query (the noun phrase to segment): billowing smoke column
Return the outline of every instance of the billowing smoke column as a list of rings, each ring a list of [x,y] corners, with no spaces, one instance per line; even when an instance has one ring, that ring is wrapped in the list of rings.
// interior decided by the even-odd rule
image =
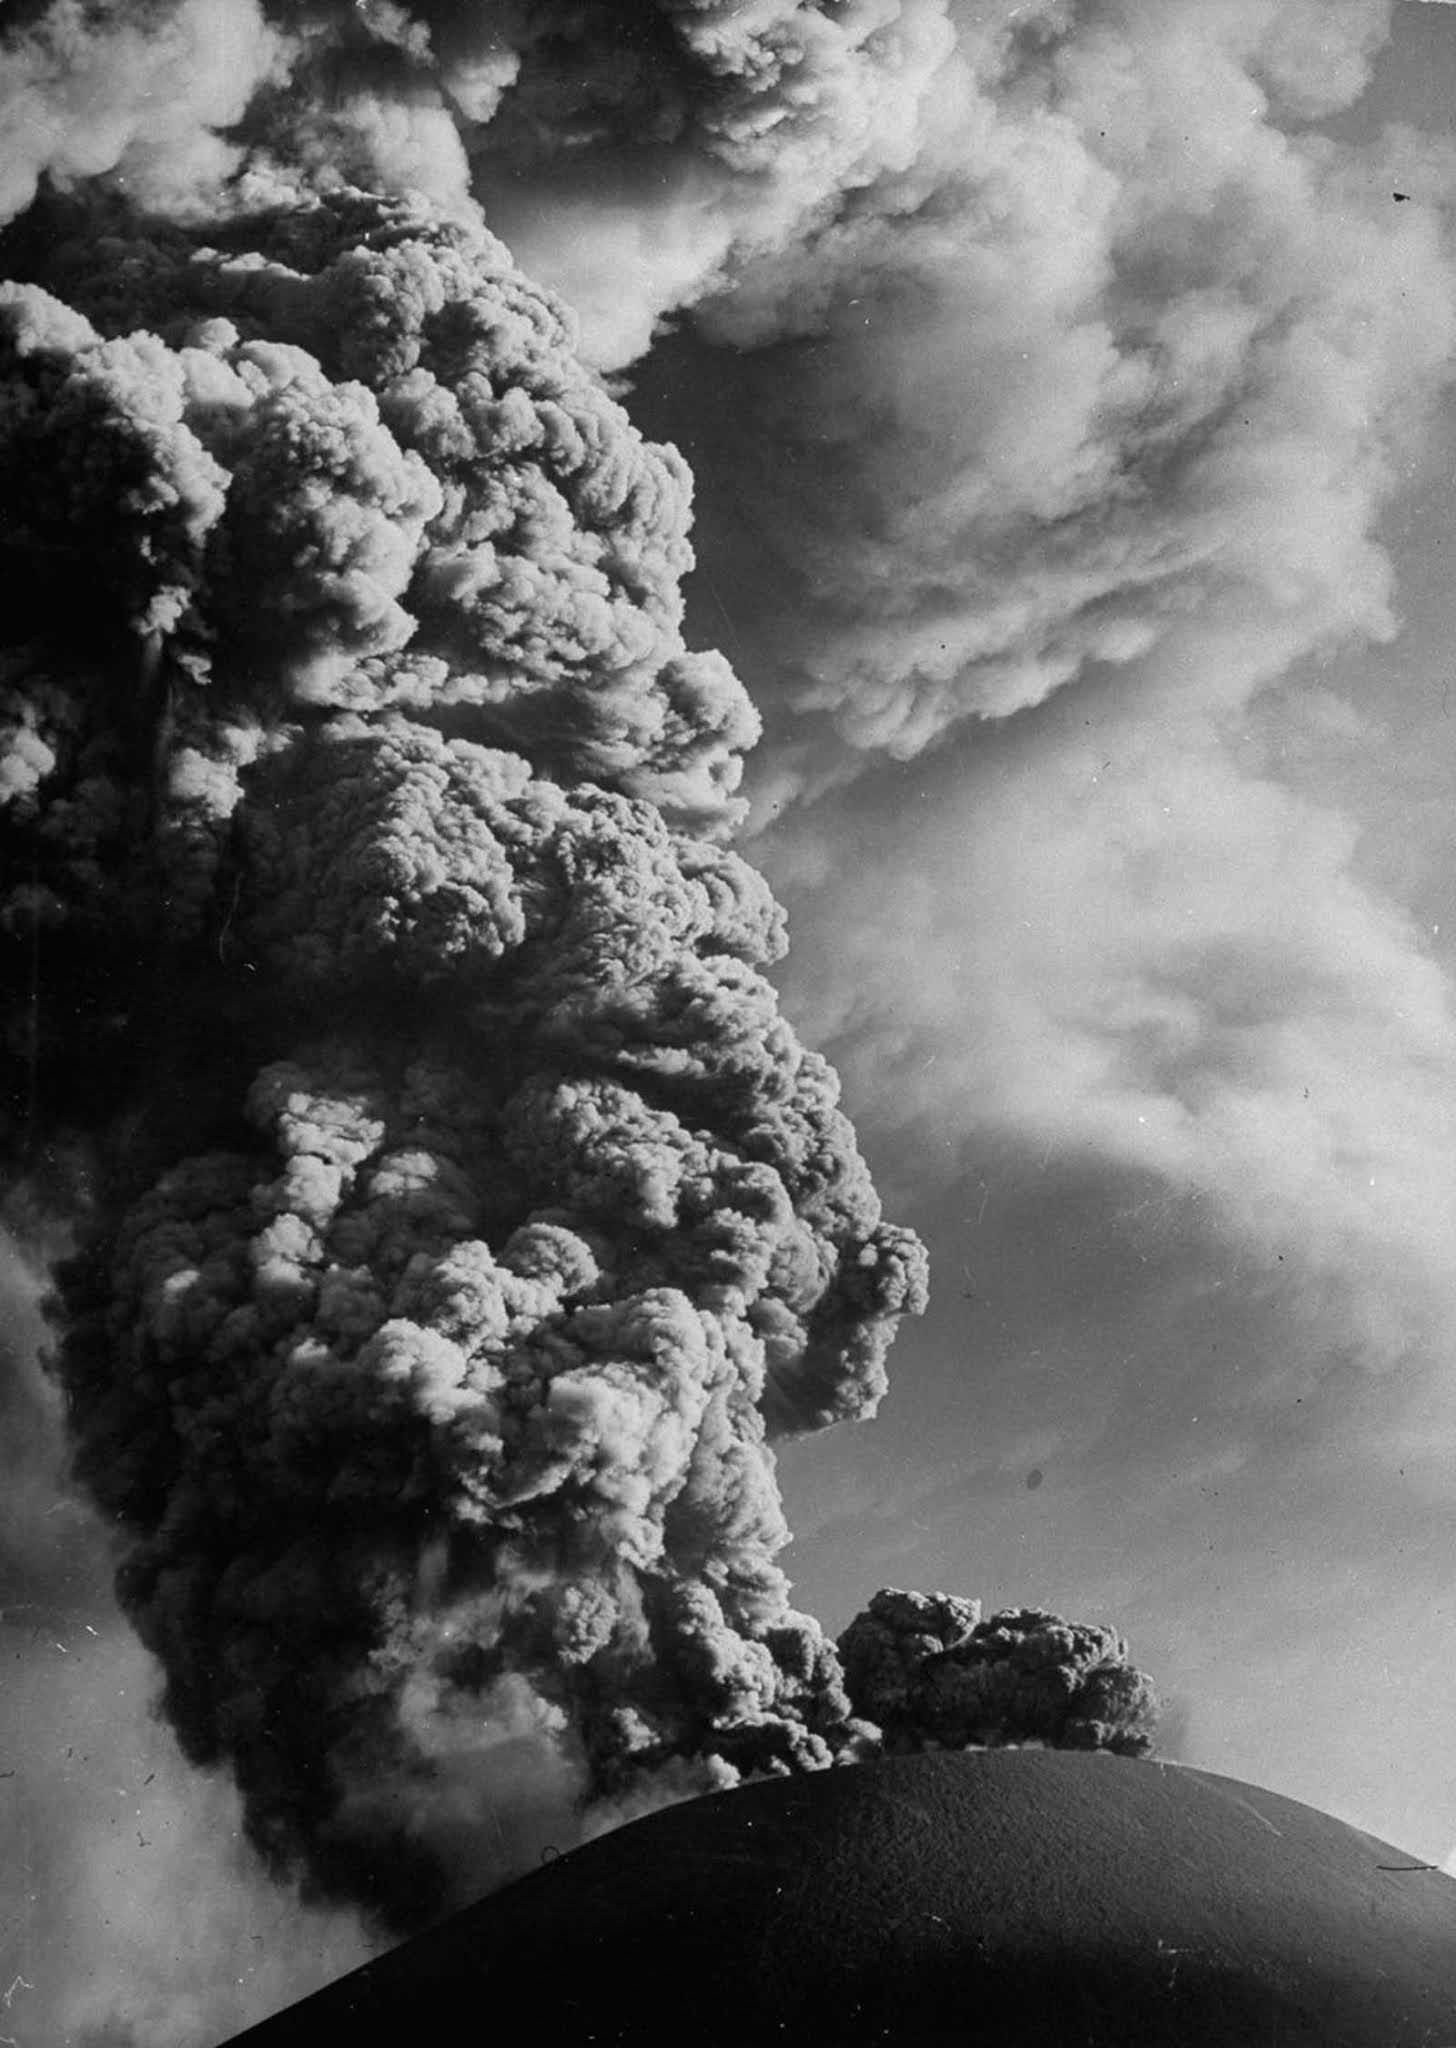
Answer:
[[[667,306],[690,304],[912,149],[910,111],[949,45],[941,6],[438,10],[179,4],[38,13],[10,45],[7,269],[0,295],[0,562],[9,644],[0,675],[0,854],[8,1146],[34,1175],[78,1137],[89,1191],[79,1250],[60,1279],[60,1362],[82,1477],[120,1532],[122,1601],[165,1672],[167,1710],[190,1757],[234,1770],[253,1838],[275,1866],[404,1927],[531,1859],[545,1836],[758,1772],[809,1769],[888,1747],[1033,1739],[1142,1747],[1149,1691],[1108,1632],[883,1593],[836,1648],[789,1604],[772,1439],[873,1413],[895,1324],[925,1300],[923,1249],[882,1217],[827,1064],[797,1041],[763,972],[783,950],[782,920],[761,878],[725,845],[757,716],[726,662],[683,643],[689,476],[673,450],[644,442],[574,348],[571,322],[481,225],[468,186],[530,246],[529,189],[555,194],[550,240],[565,243],[584,182],[606,222],[618,141],[626,183],[644,177],[644,125],[672,155],[670,220],[693,217],[690,247],[667,233],[595,359],[626,362]]]
[[[337,193],[209,231],[69,237],[64,207],[39,224],[46,280],[4,287],[4,464],[14,637],[3,696],[12,1125],[31,1142],[68,1121],[104,1125],[97,1223],[62,1283],[68,1328],[61,1359],[84,1479],[126,1533],[123,1601],[166,1671],[168,1709],[194,1759],[232,1761],[263,1847],[402,1918],[430,1910],[431,1804],[469,1809],[473,1742],[557,1737],[587,1796],[625,1795],[671,1766],[683,1788],[828,1761],[856,1736],[828,1641],[788,1604],[770,1436],[872,1412],[896,1319],[924,1302],[923,1251],[883,1221],[826,1063],[795,1040],[760,969],[782,950],[781,919],[761,879],[718,840],[755,716],[723,660],[685,651],[678,628],[689,480],[673,452],[645,444],[571,352],[567,325],[487,235],[414,206]]]
[[[881,1589],[838,1639],[846,1682],[857,1709],[879,1724],[886,1750],[898,1752],[1036,1743],[1058,1748],[1103,1749],[1127,1755],[1144,1755],[1153,1745],[1157,1700],[1149,1678],[1130,1664],[1126,1642],[1105,1625],[1071,1624],[1045,1611],[1012,1609],[982,1620],[979,1603],[951,1596]]]

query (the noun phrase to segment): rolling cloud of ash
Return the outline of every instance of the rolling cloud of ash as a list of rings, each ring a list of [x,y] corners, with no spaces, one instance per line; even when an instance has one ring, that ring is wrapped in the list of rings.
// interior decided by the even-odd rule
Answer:
[[[890,1753],[920,1750],[930,1741],[948,1750],[1010,1741],[1142,1755],[1150,1748],[1158,1703],[1149,1679],[1129,1664],[1127,1646],[1112,1628],[1071,1624],[1038,1610],[1006,1610],[983,1621],[979,1603],[941,1594],[927,1595],[889,1588],[879,1591],[838,1639],[850,1691],[881,1728]]]
[[[856,748],[913,756],[962,719],[1009,716],[1098,664],[1177,670],[1190,613],[1249,623],[1242,647],[1199,667],[1199,702],[1233,706],[1298,655],[1343,633],[1390,631],[1388,566],[1370,538],[1371,515],[1443,366],[1451,319],[1449,278],[1430,207],[1392,208],[1385,170],[1301,127],[1355,97],[1390,22],[1389,0],[1223,0],[1215,6],[867,0],[831,12],[777,0],[750,7],[664,1],[626,16],[615,6],[279,7],[264,24],[240,6],[230,18],[232,101],[214,107],[203,75],[166,134],[91,123],[128,192],[173,194],[172,152],[197,192],[196,151],[225,124],[233,196],[284,178],[418,188],[465,210],[472,192],[529,276],[560,291],[579,314],[587,359],[618,369],[640,356],[664,317],[692,308],[712,366],[689,381],[690,433],[738,511],[745,579],[767,591],[754,680]],[[197,30],[185,8],[88,14],[86,51],[124,40],[112,70],[126,80]],[[43,101],[55,51],[19,97],[20,136],[68,131]],[[82,31],[64,10],[29,31],[27,50]]]
[[[680,1795],[757,1771],[819,1767],[862,1743],[829,1641],[788,1603],[771,1436],[874,1412],[895,1322],[924,1303],[922,1248],[884,1222],[826,1062],[799,1045],[759,968],[782,951],[782,921],[763,881],[720,841],[755,718],[727,663],[682,645],[688,477],[674,452],[644,442],[571,352],[567,325],[484,231],[409,202],[335,191],[192,231],[45,199],[17,228],[4,309],[6,493],[26,510],[9,535],[6,930],[12,955],[8,1093],[17,1145],[88,1131],[96,1198],[63,1276],[60,1367],[82,1480],[126,1536],[121,1601],[166,1674],[166,1709],[192,1762],[233,1766],[252,1839],[278,1869],[406,1925],[526,1863],[591,1800]],[[63,601],[83,563],[90,603]]]
[[[803,884],[801,931],[837,935],[790,963],[794,1004],[851,1062],[857,1097],[892,1123],[999,1132],[1164,1172],[1250,1247],[1297,1270],[1321,1328],[1379,1365],[1430,1346],[1448,1321],[1449,1126],[1456,1089],[1445,986],[1408,919],[1358,877],[1356,828],[1280,785],[1278,759],[1293,746],[1367,744],[1358,710],[1278,694],[1292,668],[1347,640],[1388,640],[1396,626],[1391,566],[1376,533],[1383,503],[1414,467],[1453,343],[1449,151],[1405,130],[1361,150],[1332,142],[1315,124],[1357,98],[1393,19],[1388,1],[955,5],[657,7],[625,27],[610,8],[435,11],[412,18],[411,105],[447,112],[476,193],[521,260],[577,307],[592,358],[617,369],[660,335],[637,375],[642,413],[689,452],[699,477],[704,623],[727,624],[769,730],[755,780],[761,818],[789,814],[763,849],[776,874]],[[901,804],[883,888],[838,857],[873,797],[831,793],[881,762],[953,753],[914,824]],[[987,726],[1016,732],[1013,802]],[[335,79],[366,75],[329,29]],[[789,801],[829,791],[819,818]]]
[[[783,1025],[762,972],[782,943],[766,890],[723,846],[757,720],[725,663],[684,648],[685,471],[635,435],[572,358],[567,328],[474,218],[577,309],[587,361],[617,373],[642,356],[640,404],[699,466],[711,575],[770,730],[761,806],[816,795],[765,845],[834,932],[793,985],[886,1117],[967,1138],[988,1123],[1156,1169],[1216,1196],[1233,1230],[1283,1229],[1313,1275],[1337,1275],[1364,1351],[1389,1358],[1414,1339],[1373,1282],[1417,1185],[1441,1190],[1451,1087],[1444,989],[1403,920],[1356,880],[1346,828],[1270,779],[1243,733],[1249,701],[1311,651],[1394,624],[1375,520],[1444,373],[1453,313],[1435,153],[1342,150],[1305,125],[1353,99],[1391,18],[1384,0],[700,6],[329,7],[198,4],[37,9],[11,32],[3,114],[14,208],[7,447],[29,523],[9,557],[15,648],[6,678],[15,1102],[23,1122],[99,1133],[102,1206],[89,1256],[72,1270],[66,1377],[90,1485],[138,1535],[124,1586],[192,1756],[233,1758],[264,1846],[407,1917],[430,1896],[417,1816],[453,1844],[483,1808],[467,1727],[574,1799],[824,1759],[857,1741],[828,1644],[787,1606],[768,1434],[869,1412],[894,1318],[921,1293],[915,1248],[881,1223],[826,1069]],[[923,756],[940,795],[876,877],[835,869],[845,781]],[[1424,1300],[1434,1225],[1401,1252]],[[87,621],[67,599],[82,565],[106,600]]]
[[[919,103],[956,37],[946,0],[861,0],[832,10],[775,0],[749,6],[670,0],[633,9],[567,0],[407,9],[387,0],[361,7],[257,0],[145,0],[138,6],[55,5],[13,39],[6,119],[14,206],[24,204],[38,180],[108,172],[142,202],[175,210],[212,205],[234,173],[415,191],[456,212],[477,198],[530,273],[543,264],[584,318],[586,356],[602,368],[619,368],[644,352],[662,315],[700,299],[752,254],[784,250],[841,197],[909,164],[919,145]],[[165,93],[169,111],[159,125],[150,109]]]

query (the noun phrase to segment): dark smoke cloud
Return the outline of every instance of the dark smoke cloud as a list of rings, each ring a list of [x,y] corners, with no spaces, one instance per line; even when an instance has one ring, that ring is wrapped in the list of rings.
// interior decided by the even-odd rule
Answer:
[[[881,1726],[885,1746],[891,1753],[1028,1743],[1141,1755],[1151,1748],[1159,1705],[1150,1679],[1130,1663],[1126,1642],[1108,1626],[1071,1623],[1042,1610],[1011,1609],[982,1620],[979,1603],[951,1596],[882,1589],[838,1639],[847,1685],[857,1710]]]
[[[761,971],[782,949],[781,919],[760,877],[718,842],[755,718],[725,662],[685,651],[679,628],[689,485],[679,458],[643,442],[570,352],[568,327],[487,235],[410,204],[339,194],[200,234],[44,213],[15,244],[45,250],[44,275],[4,287],[4,452],[15,641],[6,683],[12,1133],[19,1147],[89,1125],[96,1196],[82,1251],[62,1272],[64,1380],[83,1479],[127,1535],[122,1600],[166,1672],[168,1710],[193,1760],[232,1762],[255,1839],[278,1864],[409,1919],[439,1903],[439,1849],[490,1813],[491,1786],[535,1773],[560,1816],[580,1797],[626,1797],[665,1770],[677,1791],[826,1762],[857,1739],[829,1643],[789,1606],[770,1436],[874,1412],[895,1321],[924,1302],[923,1251],[881,1215],[826,1063],[798,1043]],[[60,601],[84,563],[89,604]]]
[[[779,337],[762,298],[781,252],[910,169],[957,24],[940,0],[817,6],[345,8],[154,0],[32,10],[11,31],[4,98],[8,283],[0,288],[0,485],[12,510],[0,555],[9,643],[0,670],[4,1111],[11,1157],[72,1214],[80,1245],[59,1276],[59,1361],[80,1477],[121,1536],[121,1600],[165,1674],[165,1706],[189,1759],[232,1768],[251,1837],[275,1868],[404,1926],[530,1862],[544,1844],[750,1773],[823,1767],[889,1742],[1132,1741],[1151,1704],[1115,1637],[1027,1614],[945,1631],[965,1603],[921,1600],[942,1665],[877,1601],[837,1649],[789,1600],[773,1439],[874,1413],[897,1320],[925,1302],[923,1249],[882,1215],[827,1063],[795,1037],[767,977],[785,937],[764,880],[727,847],[759,718],[726,661],[684,642],[690,479],[680,456],[639,436],[596,372],[630,363],[666,315],[737,286],[756,342]],[[982,26],[1008,62],[1066,11],[999,9]],[[477,208],[572,290],[586,333],[482,225]]]

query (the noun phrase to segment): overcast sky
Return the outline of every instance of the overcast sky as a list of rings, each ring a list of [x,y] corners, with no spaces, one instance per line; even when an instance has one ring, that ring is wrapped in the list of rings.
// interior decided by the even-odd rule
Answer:
[[[1433,1862],[1456,1845],[1456,984],[1456,663],[1450,654],[1456,512],[1449,368],[1456,336],[1456,10],[1435,0],[1156,0],[1035,10],[1037,33],[997,70],[980,40],[1008,10],[923,4],[867,119],[843,95],[858,184],[829,145],[723,192],[603,154],[533,183],[484,153],[469,169],[487,216],[527,268],[578,307],[588,356],[619,380],[634,419],[687,454],[699,491],[689,639],[727,652],[765,716],[742,847],[787,903],[794,944],[779,977],[789,1015],[834,1060],[890,1215],[917,1228],[932,1253],[931,1310],[900,1333],[879,1418],[791,1443],[781,1455],[797,1601],[837,1631],[878,1585],[932,1588],[1116,1623],[1168,1698],[1172,1754],[1317,1804]],[[38,1281],[14,1252],[0,1504],[13,1584],[1,1590],[11,1747],[25,1763],[4,1883],[0,2036],[121,2048],[120,2009],[142,2042],[218,2038],[365,1952],[346,1916],[299,1921],[238,1848],[233,1794],[187,1770],[147,1712],[151,1675],[110,1598],[101,1538],[63,1482],[56,1402],[36,1369]]]

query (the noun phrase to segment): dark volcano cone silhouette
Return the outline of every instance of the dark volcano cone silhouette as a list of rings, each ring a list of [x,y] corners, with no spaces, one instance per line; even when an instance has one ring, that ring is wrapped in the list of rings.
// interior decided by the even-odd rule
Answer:
[[[1090,1753],[1001,1751],[897,1758],[739,1789],[656,1813],[562,1858],[241,2037],[252,2048],[293,2048],[339,2038],[363,2048],[407,2038],[446,2038],[486,2011],[529,2017],[535,2037],[556,2043],[941,2042],[1044,2048],[1445,2048],[1456,2041],[1456,1887],[1450,1879],[1326,1814],[1262,1789],[1199,1771]]]

